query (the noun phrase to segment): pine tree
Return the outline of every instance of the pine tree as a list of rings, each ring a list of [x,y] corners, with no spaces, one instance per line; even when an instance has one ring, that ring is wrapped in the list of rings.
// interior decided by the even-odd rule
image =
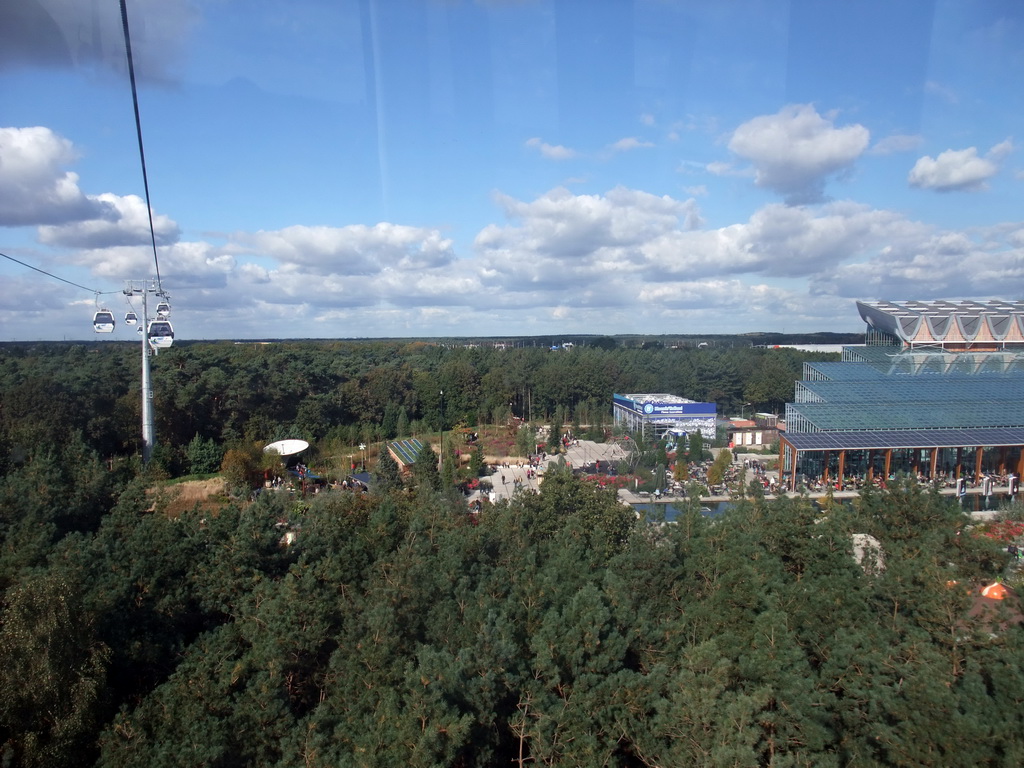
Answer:
[[[223,459],[223,453],[220,447],[211,439],[204,439],[197,432],[186,448],[185,453],[189,474],[205,474],[217,472]]]
[[[440,488],[440,476],[438,468],[438,457],[428,442],[424,442],[412,466],[412,474],[418,486],[422,488],[428,488],[436,490]]]
[[[486,471],[486,467],[484,459],[483,446],[478,444],[472,450],[470,461],[470,470],[473,477],[482,477]]]
[[[410,423],[407,411],[404,405],[402,406],[398,414],[396,425],[396,437],[400,438],[407,437],[410,433]]]
[[[396,490],[401,489],[403,484],[399,468],[386,445],[381,449],[373,477],[376,491],[383,494]]]
[[[689,446],[688,457],[689,461],[696,463],[703,461],[704,455],[704,446],[702,434],[697,430],[689,434]]]
[[[78,766],[86,751],[92,749],[94,731],[104,715],[102,704],[109,649],[97,639],[92,618],[83,611],[81,595],[61,577],[46,573],[8,591],[5,596],[7,605],[0,617],[0,681],[4,694],[0,699],[0,736],[6,741],[1,749],[5,762],[16,755],[16,764],[27,766]]]

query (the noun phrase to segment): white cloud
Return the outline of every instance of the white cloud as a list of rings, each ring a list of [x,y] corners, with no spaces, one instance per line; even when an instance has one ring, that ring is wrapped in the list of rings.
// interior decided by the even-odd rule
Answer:
[[[149,224],[145,202],[136,195],[121,196],[105,193],[90,197],[94,201],[102,204],[104,217],[56,225],[48,225],[39,227],[39,241],[45,244],[76,248],[100,248],[112,246],[147,244],[151,243]],[[157,246],[167,245],[178,240],[180,231],[176,223],[165,215],[157,214],[152,218]]]
[[[659,234],[679,228],[693,228],[701,224],[699,211],[694,201],[681,201],[619,186],[604,195],[574,195],[564,188],[557,188],[527,204],[506,195],[496,194],[496,200],[509,218],[521,221],[522,227],[503,228],[492,225],[478,235],[477,245],[491,248],[498,244],[533,250],[541,249],[558,257],[586,257],[602,247],[629,248]]]
[[[788,277],[801,277],[827,273],[838,265],[861,254],[869,253],[891,238],[910,236],[921,227],[903,219],[899,215],[847,202],[835,202],[817,209],[773,204],[764,207],[753,214],[748,221],[712,230],[668,233],[645,244],[643,251],[647,259],[647,269],[650,276],[697,277],[746,273]]]
[[[158,250],[161,277],[169,283],[178,286],[188,286],[221,287],[226,284],[226,277],[235,270],[236,258],[224,249],[205,242],[178,242]],[[71,260],[77,264],[88,267],[92,275],[119,283],[127,279],[142,279],[154,273],[154,263],[152,249],[147,245],[117,246],[82,250],[75,253]]]
[[[561,160],[571,159],[577,155],[575,150],[559,145],[553,145],[543,142],[539,137],[534,137],[529,139],[525,142],[525,146],[539,150],[542,155],[548,159]]]
[[[729,149],[752,164],[755,170],[755,184],[771,189],[785,196],[787,202],[794,204],[820,202],[824,196],[824,184],[827,178],[849,168],[868,146],[870,134],[867,128],[858,124],[837,128],[831,118],[820,116],[811,104],[786,106],[774,115],[759,116],[738,127],[729,141]]]
[[[655,123],[655,118],[653,114],[647,113],[642,113],[639,118],[641,123],[646,126],[653,126]]]
[[[988,158],[994,161],[1000,161],[1006,158],[1014,151],[1015,147],[1011,138],[1008,138],[1003,141],[993,146],[987,154]]]
[[[908,183],[914,187],[939,191],[975,191],[985,189],[987,181],[998,173],[999,169],[998,161],[1004,159],[1013,149],[1012,141],[1008,139],[992,147],[986,157],[980,157],[976,147],[971,147],[961,150],[947,150],[941,153],[935,158],[925,156],[918,159],[908,176]]]
[[[652,142],[640,140],[634,137],[625,137],[609,145],[608,149],[614,152],[621,152],[641,148],[650,148],[655,146]]]
[[[448,265],[454,258],[452,241],[443,237],[438,230],[399,225],[384,222],[374,226],[356,225],[341,228],[320,226],[294,226],[275,231],[259,231],[255,233],[238,233],[232,237],[234,242],[277,260],[282,270],[305,274],[372,275],[387,268],[420,269]]]
[[[746,275],[826,281],[846,263],[871,257],[893,243],[905,249],[932,236],[929,228],[900,214],[850,202],[834,202],[818,207],[794,207],[777,203],[760,208],[748,221],[709,230],[702,229],[694,200],[680,201],[620,187],[604,196],[575,195],[558,188],[528,203],[499,194],[497,200],[513,224],[506,226],[490,225],[479,232],[474,246],[479,254],[483,285],[513,294],[522,302],[541,307],[556,300],[569,306],[604,302],[611,307],[620,306],[644,286],[667,286],[716,279],[734,279]]]
[[[706,164],[705,169],[710,173],[717,176],[740,176],[749,175],[746,171],[738,170],[731,163],[716,161]]]
[[[71,142],[45,127],[2,127],[0,131],[0,226],[20,226],[42,224],[58,224],[105,216],[111,213],[108,205],[84,194],[79,188],[77,174],[66,171],[64,167],[76,161],[78,156]]]
[[[831,275],[821,277],[811,288],[835,295],[853,297],[876,296],[911,296],[919,298],[1013,296],[1024,293],[1024,245],[1019,237],[1020,224],[990,228],[970,233],[952,231],[922,232],[917,236],[894,241],[866,260],[843,265]]]

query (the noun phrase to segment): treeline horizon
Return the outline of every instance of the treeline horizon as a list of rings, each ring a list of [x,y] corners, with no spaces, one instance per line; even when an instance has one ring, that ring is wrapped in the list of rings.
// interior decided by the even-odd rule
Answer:
[[[340,337],[264,337],[197,339],[176,338],[175,346],[211,343],[278,343],[301,342],[321,343],[342,342],[368,342],[403,343],[422,342],[442,344],[487,343],[545,347],[566,342],[588,346],[611,348],[618,346],[642,346],[645,341],[671,347],[674,342],[681,342],[681,346],[695,346],[702,341],[717,346],[744,346],[798,344],[859,344],[864,342],[864,332],[831,332],[825,331],[799,332],[754,331],[734,334],[646,334],[634,333],[612,334],[581,334],[577,333],[524,335],[376,337],[368,336]],[[127,340],[116,338],[84,339],[0,341],[0,347],[41,344],[126,344],[139,347],[139,340]]]
[[[644,346],[581,346],[555,352],[543,347],[492,348],[423,342],[343,341],[321,342],[286,341],[278,343],[197,342],[178,344],[151,359],[158,457],[173,475],[189,470],[186,449],[195,438],[223,449],[238,445],[292,438],[351,445],[455,427],[506,423],[511,415],[534,422],[610,424],[612,393],[665,392],[716,404],[722,416],[748,409],[781,412],[807,360],[838,359],[835,354],[746,345],[675,349],[649,343]],[[0,458],[6,453],[18,461],[40,446],[59,444],[70,434],[79,434],[84,444],[106,458],[139,454],[141,413],[139,347],[129,343],[51,343],[0,345]]]

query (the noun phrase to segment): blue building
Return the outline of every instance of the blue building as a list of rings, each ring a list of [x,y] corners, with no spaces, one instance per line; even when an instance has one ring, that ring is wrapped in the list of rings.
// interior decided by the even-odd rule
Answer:
[[[700,432],[706,441],[715,440],[717,408],[715,403],[704,403],[669,394],[613,394],[613,422],[631,432],[662,439],[668,432],[678,435]]]

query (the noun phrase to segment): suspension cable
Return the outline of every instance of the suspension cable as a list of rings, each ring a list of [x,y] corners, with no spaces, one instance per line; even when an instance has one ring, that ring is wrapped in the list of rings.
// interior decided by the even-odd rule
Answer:
[[[148,180],[147,168],[145,158],[140,114],[130,37],[126,0],[120,0],[120,7],[130,83],[133,103],[139,150],[147,209],[152,248],[158,292],[162,294],[162,289],[157,249],[155,239],[155,232]]]
[[[0,253],[0,257],[4,258],[45,275],[78,288],[85,290],[96,295],[104,295],[108,294],[119,293],[119,291],[100,291],[84,286],[61,277],[19,260],[4,253]]]

